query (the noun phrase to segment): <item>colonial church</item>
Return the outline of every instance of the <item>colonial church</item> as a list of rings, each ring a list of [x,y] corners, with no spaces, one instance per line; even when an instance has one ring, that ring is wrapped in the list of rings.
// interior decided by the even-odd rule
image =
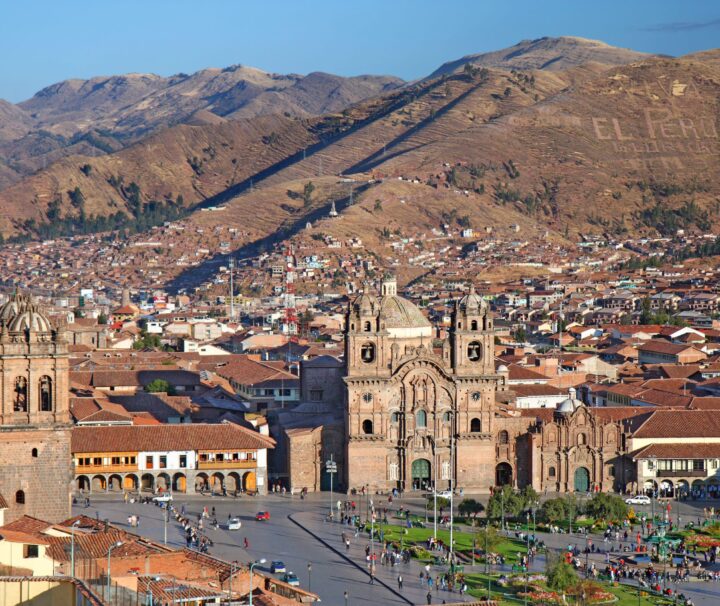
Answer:
[[[513,399],[508,384],[508,368],[495,364],[493,318],[486,302],[473,289],[454,304],[451,326],[446,339],[437,339],[433,326],[414,304],[398,295],[395,278],[384,279],[378,296],[369,287],[349,305],[346,318],[345,361],[345,452],[340,454],[346,488],[378,490],[462,487],[471,492],[487,492],[495,485],[533,486],[538,490],[558,491],[631,489],[633,471],[626,456],[625,443],[634,409],[588,409],[571,394],[558,409],[519,410],[505,403]]]
[[[5,510],[5,523],[26,514],[53,522],[68,518],[70,514],[71,484],[73,478],[70,448],[71,428],[68,393],[68,349],[64,332],[54,328],[48,319],[28,297],[16,294],[0,308],[0,377],[2,389],[0,435],[2,442],[2,458],[0,462],[0,492]]]

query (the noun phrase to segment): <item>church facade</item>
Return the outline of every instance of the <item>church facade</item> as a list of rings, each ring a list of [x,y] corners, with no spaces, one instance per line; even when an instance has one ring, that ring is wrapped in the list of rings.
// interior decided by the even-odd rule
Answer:
[[[345,384],[346,462],[346,484],[349,489],[367,486],[370,490],[421,489],[434,485],[438,488],[461,484],[465,489],[486,491],[495,483],[496,451],[495,403],[497,392],[507,390],[507,371],[501,367],[499,372],[495,370],[493,318],[485,301],[473,290],[455,304],[449,337],[441,342],[434,339],[433,327],[413,303],[397,295],[396,280],[387,277],[382,283],[379,297],[366,290],[349,307],[346,320]]]
[[[3,448],[0,463],[0,492],[7,506],[5,513],[5,522],[27,515],[54,522],[68,518],[70,514],[72,463],[70,448],[71,425],[69,409],[68,362],[67,340],[63,331],[54,329],[48,319],[28,297],[16,294],[0,308],[0,388],[2,395],[0,402],[0,438]]]
[[[518,488],[529,485],[540,491],[628,490],[634,485],[634,467],[625,447],[630,434],[628,420],[638,413],[633,410],[587,408],[575,398],[574,389],[557,409],[520,410],[499,403],[512,399],[506,366],[495,364],[493,318],[486,302],[471,288],[469,293],[455,303],[447,339],[437,340],[432,325],[414,304],[398,295],[395,279],[386,277],[377,296],[368,288],[347,307],[345,343],[345,446],[343,475],[348,490],[366,488],[373,491],[462,488],[470,492],[488,493],[494,486],[510,484]]]

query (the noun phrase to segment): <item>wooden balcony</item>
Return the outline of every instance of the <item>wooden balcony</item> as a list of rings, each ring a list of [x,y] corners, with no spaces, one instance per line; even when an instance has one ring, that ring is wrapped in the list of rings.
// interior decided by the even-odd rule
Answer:
[[[657,470],[656,476],[660,478],[683,477],[696,477],[703,478],[707,476],[708,474],[707,470]]]
[[[130,473],[139,471],[138,464],[133,465],[97,465],[75,466],[75,475],[91,474],[95,474],[99,473],[103,474],[120,473]]]
[[[255,469],[257,466],[257,461],[253,460],[225,460],[221,461],[197,461],[197,469],[202,470],[240,469]]]

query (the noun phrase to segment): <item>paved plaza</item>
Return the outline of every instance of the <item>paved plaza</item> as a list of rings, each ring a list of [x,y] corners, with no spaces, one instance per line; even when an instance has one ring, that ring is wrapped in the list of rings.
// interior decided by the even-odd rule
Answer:
[[[337,522],[326,521],[331,497],[327,492],[306,497],[274,495],[232,498],[175,495],[174,505],[179,509],[184,505],[191,519],[199,514],[206,505],[210,511],[213,507],[221,528],[213,529],[206,524],[206,533],[213,542],[210,552],[224,559],[245,562],[266,558],[268,565],[256,567],[270,576],[269,563],[273,560],[283,560],[288,569],[296,573],[302,586],[318,594],[324,604],[343,605],[345,591],[348,595],[347,605],[425,604],[427,591],[419,581],[421,567],[416,561],[391,567],[377,565],[374,585],[369,582],[365,550],[369,540],[366,536],[352,537],[349,550],[344,546],[341,537],[343,532],[352,536],[347,527]],[[90,507],[76,506],[73,512],[106,519],[118,526],[162,542],[166,535],[168,544],[177,547],[185,546],[184,532],[171,516],[166,526],[162,509],[154,504],[125,503],[119,495],[92,496]],[[696,606],[720,604],[720,585],[694,581],[680,586],[680,591],[691,597]],[[562,551],[571,543],[583,550],[587,537],[575,535],[539,533],[539,537],[552,550]],[[704,503],[683,503],[679,513],[674,509],[673,518],[680,515],[681,521],[697,521]],[[455,592],[433,590],[432,603],[436,604],[466,601],[472,599]],[[420,497],[397,499],[393,506],[403,506],[423,515],[424,502]],[[243,527],[236,531],[228,531],[223,527],[229,516],[240,517]],[[545,556],[541,554],[532,563],[531,570],[545,570]],[[255,512],[267,509],[271,514],[270,521],[255,521]],[[605,566],[604,555],[592,554],[587,558],[600,568]],[[130,514],[138,515],[140,523],[138,528],[130,528],[127,519]],[[484,563],[465,567],[468,572],[484,570]],[[445,567],[433,567],[433,576],[445,571]],[[403,576],[403,588],[399,590],[397,576]],[[362,513],[363,501],[358,496],[358,504]],[[602,537],[595,538],[597,546],[602,544]]]

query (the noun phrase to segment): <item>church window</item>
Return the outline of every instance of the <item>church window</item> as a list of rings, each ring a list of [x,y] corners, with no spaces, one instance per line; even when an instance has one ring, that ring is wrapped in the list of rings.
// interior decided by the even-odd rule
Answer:
[[[21,376],[16,378],[14,390],[14,410],[17,412],[27,412],[27,379]]]
[[[311,401],[317,402],[318,401],[322,401],[323,395],[323,390],[321,389],[311,389],[310,392],[310,397]]]
[[[448,423],[451,421],[451,413],[449,412],[445,412],[443,415],[443,422]]]
[[[52,379],[48,376],[42,376],[39,383],[40,399],[40,410],[44,412],[49,412],[53,410],[52,385]]]
[[[473,331],[477,331],[478,329],[478,325],[477,320],[472,320],[471,323],[471,330]]]
[[[471,420],[470,427],[470,431],[474,433],[479,433],[481,430],[481,422],[479,418],[474,418],[472,419]]]
[[[399,464],[394,462],[393,462],[389,464],[389,479],[393,481],[395,481],[399,480]]]
[[[585,434],[583,433],[579,433],[577,439],[577,444],[580,445],[584,445],[587,443],[587,439]]]
[[[373,422],[367,419],[363,421],[362,426],[363,433],[366,435],[372,435],[373,433]]]
[[[390,422],[394,424],[399,422],[399,413],[397,412],[393,412],[391,413]]]
[[[38,456],[38,450],[37,448],[33,448],[31,452],[31,455],[33,458],[37,458]]]
[[[416,417],[416,423],[417,427],[419,427],[423,428],[427,426],[427,415],[425,411],[421,410],[417,412]]]
[[[474,341],[468,344],[467,351],[467,357],[471,362],[475,362],[479,361],[482,357],[482,346],[478,341]]]
[[[615,466],[613,465],[609,465],[608,468],[608,476],[611,477],[615,477]]]
[[[367,332],[371,332],[371,322],[369,321],[365,321],[364,326],[364,331]]]
[[[441,477],[442,480],[450,480],[450,462],[445,460],[442,464]]]
[[[554,466],[550,466],[548,470],[548,475],[549,477],[554,478],[556,475],[556,471]]]
[[[478,401],[480,400],[481,396],[480,392],[476,391],[477,392],[473,392],[471,396],[472,400],[477,402]]]
[[[369,392],[365,392],[362,397],[364,402],[369,403],[373,401],[373,394]]]
[[[15,502],[18,504],[25,504],[26,500],[25,499],[25,494],[23,490],[18,490],[15,495]]]
[[[39,558],[39,546],[35,544],[25,544],[23,547],[23,557],[26,559],[35,558]]]
[[[507,431],[506,430],[502,430],[499,434],[498,436],[498,440],[500,444],[508,444],[509,442],[509,435]]]
[[[365,343],[361,348],[361,358],[364,363],[372,363],[375,359],[375,345],[372,343]]]

